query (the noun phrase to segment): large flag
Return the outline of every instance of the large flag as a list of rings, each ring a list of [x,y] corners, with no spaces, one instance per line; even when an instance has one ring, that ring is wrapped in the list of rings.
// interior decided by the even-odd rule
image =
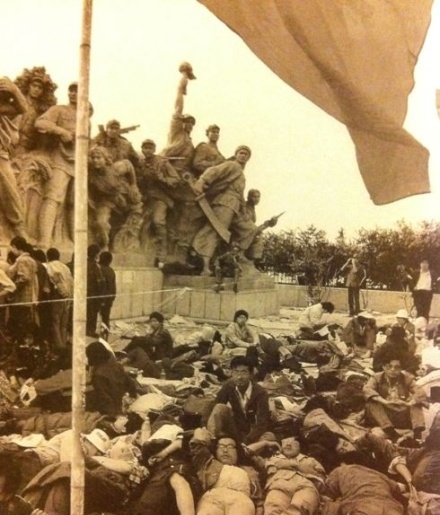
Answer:
[[[407,109],[408,96],[414,85],[413,71],[429,25],[432,0],[198,0],[203,4],[242,38],[252,51],[289,85],[347,126],[355,145],[358,164],[365,184],[374,204],[384,204],[412,195],[429,192],[428,160],[429,152],[411,135],[403,127]]]

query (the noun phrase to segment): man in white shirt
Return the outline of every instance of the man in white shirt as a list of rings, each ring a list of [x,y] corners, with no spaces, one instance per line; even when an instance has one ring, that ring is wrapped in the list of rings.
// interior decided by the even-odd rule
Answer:
[[[430,270],[428,260],[423,259],[420,264],[420,272],[412,294],[415,306],[417,310],[418,316],[422,316],[427,320],[429,320],[429,315],[433,294],[434,279]]]

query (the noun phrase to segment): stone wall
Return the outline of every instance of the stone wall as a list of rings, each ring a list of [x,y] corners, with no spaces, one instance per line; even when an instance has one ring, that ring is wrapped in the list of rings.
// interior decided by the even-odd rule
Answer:
[[[364,308],[386,314],[390,313],[394,313],[399,309],[405,308],[409,310],[412,306],[412,300],[411,293],[377,290],[361,290],[361,308]],[[307,302],[306,287],[293,285],[276,284],[280,306],[299,307],[307,307]],[[322,300],[333,302],[337,311],[348,311],[347,289],[343,288],[325,288],[323,292]],[[431,308],[431,317],[440,317],[440,295],[435,293]]]

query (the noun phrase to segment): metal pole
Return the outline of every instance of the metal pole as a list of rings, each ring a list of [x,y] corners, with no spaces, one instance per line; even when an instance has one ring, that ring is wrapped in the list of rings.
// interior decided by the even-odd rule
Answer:
[[[84,460],[80,440],[83,429],[85,405],[86,361],[85,351],[86,341],[86,308],[87,286],[87,212],[88,208],[87,175],[88,148],[89,142],[89,87],[92,11],[93,0],[83,0],[82,25],[82,30],[80,50],[80,72],[78,90],[75,160],[75,185],[74,278],[73,342],[72,371],[72,425],[74,446],[72,450],[71,469],[71,514],[80,515],[84,514]]]

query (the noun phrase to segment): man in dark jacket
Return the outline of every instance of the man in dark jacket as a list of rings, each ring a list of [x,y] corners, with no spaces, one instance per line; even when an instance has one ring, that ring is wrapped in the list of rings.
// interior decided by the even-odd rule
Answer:
[[[96,336],[97,319],[100,308],[102,304],[102,296],[104,292],[104,279],[98,260],[100,252],[100,248],[96,243],[88,246],[87,253],[87,311],[86,332],[88,336]]]
[[[207,424],[208,430],[217,437],[225,434],[235,436],[241,441],[247,444],[257,441],[262,434],[267,431],[270,416],[268,398],[266,390],[252,381],[253,365],[246,357],[236,356],[231,361],[231,366],[232,379],[226,382],[217,394],[216,403],[212,411]]]

